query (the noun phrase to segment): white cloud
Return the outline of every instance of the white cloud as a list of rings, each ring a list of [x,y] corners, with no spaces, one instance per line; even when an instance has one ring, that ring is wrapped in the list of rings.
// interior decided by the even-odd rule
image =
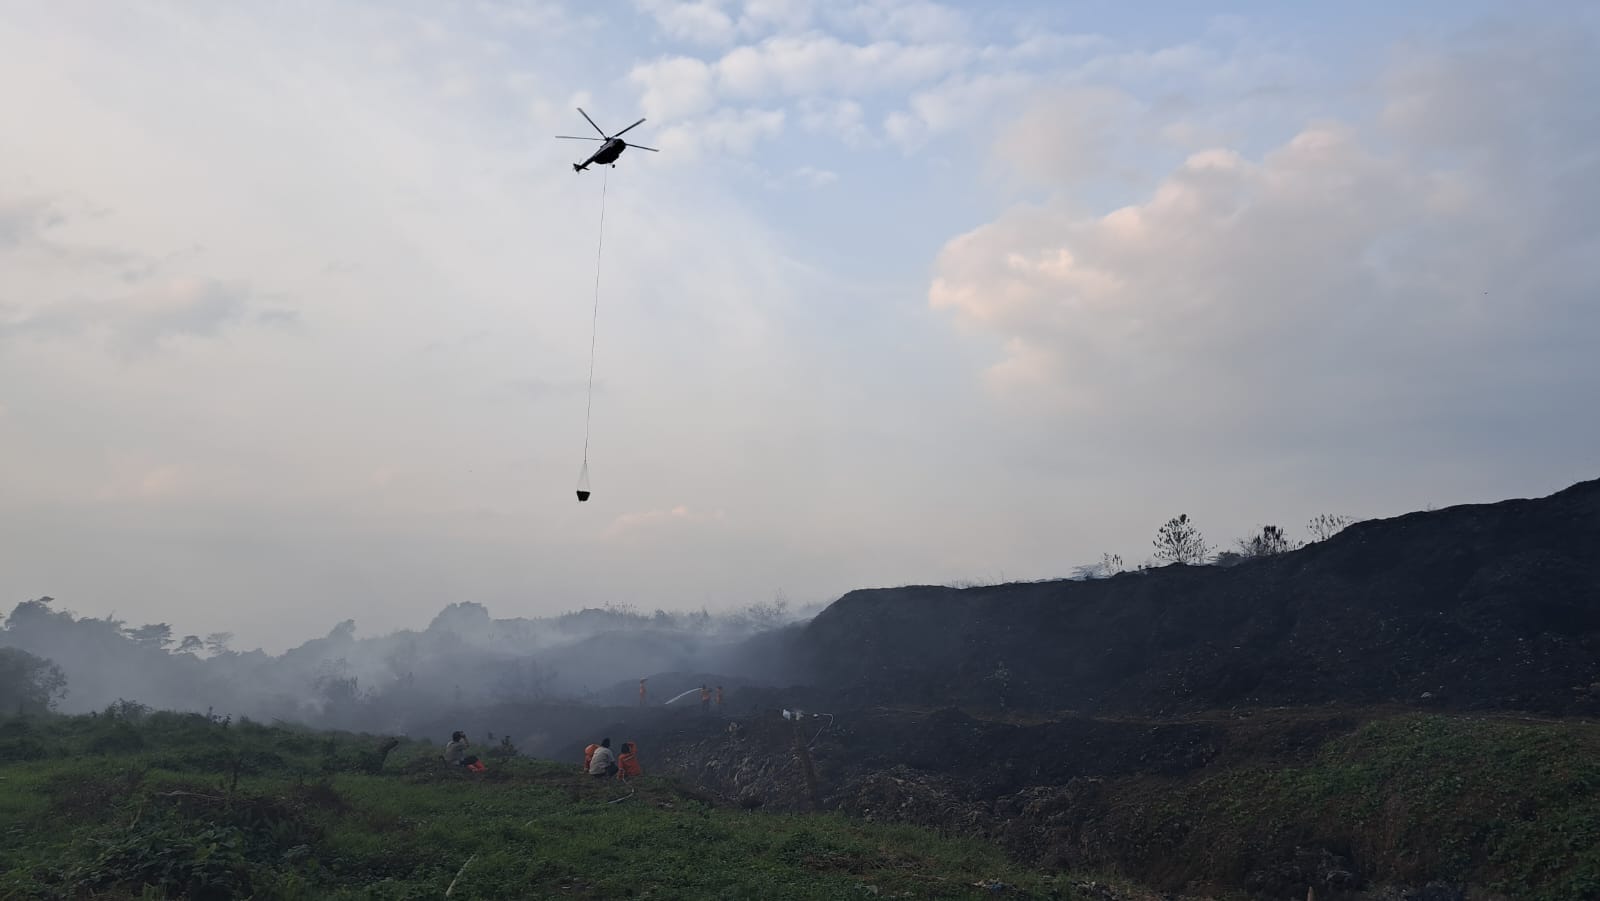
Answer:
[[[1424,434],[1418,441],[1445,442],[1461,416],[1547,403],[1556,409],[1600,389],[1600,379],[1578,349],[1600,337],[1600,313],[1583,300],[1600,234],[1593,176],[1600,164],[1582,150],[1597,136],[1595,124],[1571,117],[1590,57],[1546,47],[1523,51],[1545,62],[1529,74],[1468,55],[1439,52],[1428,64],[1411,66],[1380,127],[1320,122],[1258,159],[1222,147],[1192,154],[1141,202],[1094,217],[1062,204],[1019,207],[945,245],[928,295],[931,308],[951,315],[964,332],[999,341],[1003,356],[985,375],[996,395],[1026,409],[1076,412],[1075,428],[1106,428],[1127,439],[1181,433],[1219,448],[1288,436],[1313,443]],[[1084,164],[1078,153],[1022,161],[1038,176],[1053,167],[1068,177]],[[1544,356],[1531,370],[1520,356],[1535,346]],[[1473,116],[1458,116],[1466,95],[1480,100]],[[1476,81],[1493,77],[1494,90],[1473,90]],[[1070,121],[1079,115],[1074,99],[1062,110]]]
[[[743,0],[740,21],[741,32],[748,38],[774,32],[793,32],[807,29],[814,21],[818,5],[816,0]]]
[[[791,176],[797,180],[811,187],[822,187],[838,181],[838,174],[834,171],[807,166],[795,169]]]
[[[743,109],[721,109],[710,115],[663,130],[659,140],[663,153],[671,152],[675,163],[691,161],[705,154],[748,155],[760,142],[777,138],[784,130],[786,115],[783,110]]]
[[[798,106],[801,126],[808,132],[827,134],[838,138],[848,146],[856,147],[866,144],[871,136],[865,124],[865,111],[860,103],[847,99],[803,98]]]
[[[654,120],[671,120],[699,114],[712,107],[715,101],[713,90],[713,75],[711,67],[703,61],[689,57],[673,57],[635,66],[628,78],[640,88],[643,114]]]
[[[981,73],[953,77],[934,87],[916,92],[910,98],[907,110],[891,112],[885,119],[885,132],[905,150],[915,149],[933,136],[985,124],[998,116],[1025,93],[1035,82],[1035,77],[1018,73]]]
[[[624,513],[617,516],[604,532],[607,538],[616,538],[642,531],[655,530],[677,526],[689,526],[726,520],[726,512],[720,509],[710,511],[696,510],[682,503],[669,508]]]
[[[837,172],[812,166],[800,166],[783,174],[767,178],[766,182],[769,187],[779,189],[798,187],[814,190],[822,188],[837,182],[839,177]]]
[[[876,0],[872,2],[849,3],[830,10],[826,14],[831,22],[841,27],[861,31],[874,40],[897,40],[915,43],[962,42],[971,37],[971,22],[966,14],[950,6],[919,0]]]
[[[740,154],[750,152],[762,137],[775,137],[781,130],[784,109],[771,110],[760,116],[734,111],[755,101],[770,107],[792,102],[801,122],[808,131],[830,131],[851,147],[869,142],[862,103],[850,96],[901,89],[934,79],[959,67],[971,52],[955,44],[906,45],[890,42],[855,45],[823,33],[772,36],[758,44],[738,46],[712,63],[681,55],[638,65],[629,74],[647,117],[675,125],[663,143]],[[979,103],[993,80],[979,76],[966,90],[953,86],[918,100],[924,130],[954,127],[954,104]],[[686,120],[711,111],[715,113],[695,125],[714,129],[702,138],[689,138]]]
[[[663,32],[674,39],[699,44],[719,45],[728,43],[738,35],[735,21],[724,8],[725,4],[714,0],[696,0],[692,2],[675,2],[671,0],[639,0],[636,5],[652,15]]]
[[[1138,131],[1134,120],[1140,105],[1130,96],[1118,90],[1105,87],[1044,88],[1030,100],[1025,111],[1001,131],[991,150],[996,158],[1031,182],[1055,185],[1072,184],[1103,174],[1113,166],[1117,139]]]
[[[715,65],[720,90],[728,96],[749,99],[775,95],[795,97],[834,93],[855,93],[896,89],[929,81],[952,72],[972,55],[968,48],[955,44],[905,44],[889,41],[860,45],[847,43],[831,35],[814,33],[770,38],[758,44],[739,47],[722,57]]]

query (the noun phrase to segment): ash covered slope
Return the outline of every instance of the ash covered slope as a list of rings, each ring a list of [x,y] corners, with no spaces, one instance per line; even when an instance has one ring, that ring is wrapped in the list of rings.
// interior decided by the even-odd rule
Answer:
[[[1252,560],[1230,568],[1177,565],[1095,581],[1065,581],[964,589],[917,587],[850,592],[821,614],[804,630],[800,649],[820,683],[847,704],[977,704],[1022,709],[1161,714],[1239,705],[1425,701],[1457,708],[1497,708],[1562,713],[1600,713],[1600,612],[1600,482],[1586,481],[1546,498],[1463,506],[1355,524],[1332,538],[1288,554]]]

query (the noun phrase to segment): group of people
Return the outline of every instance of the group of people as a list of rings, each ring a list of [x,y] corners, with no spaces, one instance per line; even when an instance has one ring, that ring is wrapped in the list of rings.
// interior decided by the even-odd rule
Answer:
[[[704,682],[700,688],[700,697],[703,712],[710,712],[712,700],[712,689]],[[643,707],[647,705],[647,678],[640,678],[638,689],[638,706]],[[715,689],[715,705],[720,713],[723,703],[723,687],[719,685]]]
[[[585,747],[583,771],[593,777],[627,779],[642,775],[636,744],[630,741],[622,744],[619,754],[611,748],[611,739],[605,736],[599,743]],[[482,772],[487,768],[478,757],[467,753],[470,743],[463,731],[455,731],[445,747],[443,757],[448,764],[465,768],[473,772]]]
[[[622,743],[620,755],[612,750],[609,736],[605,737],[597,744],[590,744],[585,749],[583,771],[593,777],[627,779],[642,775],[642,768],[638,760],[636,744],[630,741]]]
[[[707,685],[703,683],[700,689],[700,696],[703,713],[709,713],[711,709],[712,697],[711,689]],[[721,712],[723,701],[723,689],[720,685],[715,688],[715,701],[718,712]]]

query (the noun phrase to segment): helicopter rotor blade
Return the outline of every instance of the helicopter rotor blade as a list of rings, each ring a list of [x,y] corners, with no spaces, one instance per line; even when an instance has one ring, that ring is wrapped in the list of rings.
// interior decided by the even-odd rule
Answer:
[[[586,136],[572,136],[558,135],[554,138],[563,139],[567,139],[593,141],[602,141],[606,139]]]
[[[623,142],[628,148],[639,149],[655,152],[660,152],[658,149],[630,143]]]
[[[611,137],[618,137],[640,124],[646,121],[643,117],[641,119]]]
[[[592,120],[587,113],[580,108],[577,108],[580,113],[603,138],[609,138],[601,128]]]

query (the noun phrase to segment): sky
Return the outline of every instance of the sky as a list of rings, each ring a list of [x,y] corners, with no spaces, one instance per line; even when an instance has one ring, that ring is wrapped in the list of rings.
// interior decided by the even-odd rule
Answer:
[[[1054,578],[1112,552],[1142,563],[1162,522],[1186,512],[1218,549],[1272,522],[1299,538],[1317,513],[1370,517],[1550,492],[1599,475],[1600,203],[1600,15],[1587,3],[988,2],[729,0],[191,3],[0,2],[0,589],[5,605],[47,594],[81,614],[171,624],[179,634],[234,631],[238,645],[282,649],[353,617],[362,635],[423,626],[447,602],[478,601],[500,616],[533,616],[613,603],[674,610],[826,601],[856,587]],[[580,105],[610,132],[643,117],[616,169],[571,170],[590,150]],[[590,502],[575,501],[589,408]]]

